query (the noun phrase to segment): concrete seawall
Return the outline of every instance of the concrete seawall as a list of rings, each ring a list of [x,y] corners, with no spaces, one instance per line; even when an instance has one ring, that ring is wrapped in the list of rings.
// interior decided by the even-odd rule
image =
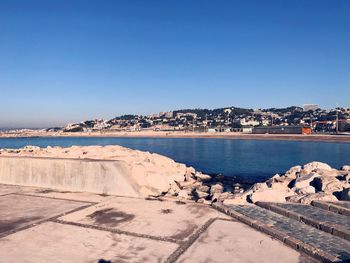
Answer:
[[[123,162],[117,161],[66,159],[19,157],[0,157],[0,183],[5,184],[40,187],[50,188],[64,191],[83,192],[88,192],[100,194],[107,194],[132,197],[141,197],[138,185],[132,180],[124,166]]]

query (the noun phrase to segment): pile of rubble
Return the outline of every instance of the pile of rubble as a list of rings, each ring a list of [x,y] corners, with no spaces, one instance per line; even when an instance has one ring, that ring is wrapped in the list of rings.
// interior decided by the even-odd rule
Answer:
[[[239,195],[232,199],[228,199],[223,202],[226,204],[233,204],[249,202],[255,203],[259,201],[272,202],[296,202],[306,204],[310,204],[313,200],[334,201],[342,200],[345,201],[350,201],[350,166],[344,166],[338,170],[331,167],[327,164],[319,162],[312,162],[301,166],[295,166],[289,169],[285,174],[281,175],[277,174],[265,182],[255,184],[247,191]]]

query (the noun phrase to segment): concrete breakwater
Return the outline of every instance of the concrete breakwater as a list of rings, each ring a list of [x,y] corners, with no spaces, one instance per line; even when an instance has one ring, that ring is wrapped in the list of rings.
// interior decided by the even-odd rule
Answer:
[[[134,150],[119,146],[75,146],[67,148],[55,147],[40,148],[33,146],[28,146],[20,149],[0,149],[0,183],[27,186],[43,187],[65,191],[87,192],[130,197],[141,197],[166,195],[171,196],[176,196],[182,199],[192,199],[196,200],[208,197],[210,187],[203,185],[203,182],[211,179],[211,177],[196,171],[192,168],[161,155]],[[221,185],[219,191],[224,191]]]
[[[315,200],[330,201],[349,200],[350,182],[350,166],[344,166],[339,170],[335,169],[324,163],[313,162],[300,166],[295,166],[291,168],[282,175],[277,174],[265,182],[255,184],[245,191],[234,181],[219,175],[211,176],[204,174],[162,155],[134,150],[119,146],[75,146],[67,148],[55,147],[42,148],[29,146],[21,149],[0,149],[0,183],[17,185],[42,187],[67,191],[84,192],[131,197],[164,196],[173,197],[184,200],[192,200],[203,203],[223,202],[224,204],[255,203],[260,201],[310,203]]]
[[[138,197],[142,196],[137,186],[128,175],[127,171],[123,164],[119,161],[91,160],[68,159],[50,158],[22,157],[0,157],[0,183],[25,186],[30,186],[50,188],[64,191],[81,192],[88,192],[102,194],[107,194],[134,197]]]

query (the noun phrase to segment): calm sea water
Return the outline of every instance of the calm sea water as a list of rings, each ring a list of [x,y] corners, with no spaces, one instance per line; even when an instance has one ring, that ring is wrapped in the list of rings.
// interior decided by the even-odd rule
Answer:
[[[34,145],[42,147],[51,146],[60,146],[65,147],[75,145],[121,145],[129,148],[158,153],[169,157],[177,161],[193,167],[205,173],[216,174],[220,173],[229,176],[236,176],[242,180],[255,181],[263,180],[277,173],[284,172],[292,166],[309,162],[315,160],[325,162],[336,168],[346,164],[350,164],[350,143],[306,142],[280,141],[241,140],[223,139],[212,139],[202,138],[198,139],[188,138],[86,138],[79,137],[75,138],[51,137],[49,138],[0,138],[0,148],[17,148],[29,145]]]

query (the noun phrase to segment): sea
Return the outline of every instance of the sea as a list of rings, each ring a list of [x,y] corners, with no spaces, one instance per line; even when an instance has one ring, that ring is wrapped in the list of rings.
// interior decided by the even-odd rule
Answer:
[[[0,138],[0,148],[19,148],[28,145],[33,145],[42,147],[55,146],[68,147],[74,145],[119,145],[134,149],[165,155],[173,159],[178,162],[183,163],[207,174],[221,174],[225,176],[237,178],[238,181],[252,183],[262,181],[278,173],[283,173],[291,167],[297,165],[301,165],[313,161],[319,161],[327,163],[335,168],[339,168],[343,165],[350,165],[350,143],[322,142],[289,141],[269,140],[247,140],[216,138],[133,138],[91,137],[38,137],[36,138]]]

